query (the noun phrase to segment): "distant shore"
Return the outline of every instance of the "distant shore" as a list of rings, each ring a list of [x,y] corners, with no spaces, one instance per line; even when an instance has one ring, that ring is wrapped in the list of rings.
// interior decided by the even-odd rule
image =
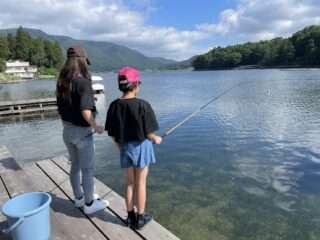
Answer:
[[[27,80],[16,78],[18,77],[11,76],[7,74],[3,73],[0,73],[0,84],[4,84],[17,83],[23,82],[27,81]]]
[[[38,80],[56,80],[57,78],[57,76],[55,75],[48,75],[42,74],[44,75],[39,75],[37,79]]]
[[[23,79],[12,76],[4,73],[0,73],[0,84],[20,83],[35,80],[55,80],[57,77],[54,75],[50,75],[46,74],[40,75],[36,78],[34,79]]]
[[[194,67],[194,71],[213,71],[218,70],[216,71],[225,70],[250,70],[250,69],[254,70],[275,69],[283,70],[286,69],[299,69],[303,70],[304,69],[309,70],[316,69],[320,69],[320,66],[314,67],[316,66],[307,66],[291,65],[273,66],[269,66],[251,65],[245,65],[247,66],[242,66],[226,68],[225,67],[217,68],[211,68],[195,69]]]
[[[29,80],[25,80],[21,79],[19,80],[0,80],[0,84],[9,84],[16,83],[20,83],[28,81]]]

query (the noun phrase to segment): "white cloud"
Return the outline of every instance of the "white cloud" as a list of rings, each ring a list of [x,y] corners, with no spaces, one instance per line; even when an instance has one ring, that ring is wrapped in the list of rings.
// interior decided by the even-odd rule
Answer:
[[[228,9],[222,12],[218,23],[212,24],[200,24],[197,28],[202,31],[212,34],[220,34],[224,36],[234,36],[241,41],[253,41],[269,39],[280,36],[284,36],[285,37],[309,25],[313,25],[320,24],[320,7],[319,0],[240,0],[236,9]]]
[[[315,24],[320,24],[320,5],[317,0],[238,0],[238,5],[233,9],[227,9],[221,13],[219,21],[215,23],[203,23],[195,26],[194,30],[184,31],[170,26],[156,27],[147,23],[148,17],[156,9],[152,6],[153,0],[134,0],[133,4],[140,5],[145,10],[133,10],[126,6],[127,0],[23,0],[0,0],[0,28],[22,26],[38,28],[52,34],[67,35],[76,38],[106,41],[110,41],[136,49],[149,56],[159,56],[177,59],[183,59],[204,52],[209,46],[217,45],[216,38],[222,39],[225,43],[241,41],[268,39],[278,36],[286,36],[308,25]],[[206,46],[203,40],[207,41]],[[213,42],[208,44],[209,40]]]
[[[136,12],[128,9],[121,0],[94,1],[90,0],[72,0],[68,1],[58,0],[32,0],[24,1],[22,5],[20,0],[1,0],[0,5],[0,9],[6,9],[6,11],[1,10],[0,15],[0,28],[16,27],[18,25],[29,27],[39,28],[50,33],[55,34],[67,35],[71,37],[114,42],[120,44],[139,50],[150,56],[159,56],[171,58],[183,59],[199,52],[193,43],[204,38],[205,34],[198,31],[180,31],[172,27],[160,27],[148,26],[142,13]],[[150,2],[146,0],[143,1],[139,0],[143,4],[147,5]]]

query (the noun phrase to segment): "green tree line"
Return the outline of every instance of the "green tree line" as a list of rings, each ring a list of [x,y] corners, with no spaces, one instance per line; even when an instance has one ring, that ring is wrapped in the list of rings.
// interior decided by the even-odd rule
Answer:
[[[267,41],[262,41],[255,43],[247,43],[238,45],[230,46],[224,48],[220,47],[215,48],[203,55],[196,57],[192,64],[195,70],[214,69],[221,69],[230,68],[253,65],[259,67],[293,66],[318,67],[320,66],[320,26],[310,26],[296,33],[291,38],[277,38]]]
[[[16,35],[9,34],[6,36],[0,36],[0,71],[5,71],[5,60],[21,60],[30,62],[31,64],[43,69],[59,69],[62,65],[64,61],[64,58],[62,50],[58,42],[52,42],[42,38],[37,38],[33,39],[30,34],[21,27],[17,29]]]

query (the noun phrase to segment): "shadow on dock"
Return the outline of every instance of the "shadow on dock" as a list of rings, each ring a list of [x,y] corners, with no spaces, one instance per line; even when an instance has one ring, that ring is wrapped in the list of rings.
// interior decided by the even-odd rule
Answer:
[[[64,239],[69,240],[106,240],[104,239],[113,240],[119,239],[124,240],[150,240],[179,240],[177,237],[154,220],[149,223],[144,229],[137,231],[128,228],[124,223],[127,214],[124,200],[121,196],[97,179],[94,179],[95,183],[95,192],[101,196],[101,199],[105,199],[110,202],[110,206],[104,210],[89,216],[85,214],[81,209],[75,208],[73,200],[73,194],[69,179],[69,174],[70,166],[66,158],[63,156],[36,162],[20,167],[5,147],[0,147],[0,206],[13,197],[26,192],[39,191],[47,192],[52,195],[51,212],[51,222],[52,234],[51,239],[58,240]],[[0,227],[6,227],[5,218],[0,212]],[[6,239],[5,236],[1,236],[1,240]]]

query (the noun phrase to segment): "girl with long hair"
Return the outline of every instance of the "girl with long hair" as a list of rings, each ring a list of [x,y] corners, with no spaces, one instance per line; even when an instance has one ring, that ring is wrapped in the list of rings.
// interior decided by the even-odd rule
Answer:
[[[94,118],[95,110],[94,96],[89,68],[90,62],[85,49],[77,45],[69,48],[67,52],[67,59],[60,73],[56,87],[56,92],[58,111],[63,123],[63,140],[68,150],[71,163],[70,180],[75,198],[75,206],[84,209],[85,214],[91,214],[107,207],[109,203],[104,200],[100,200],[98,196],[94,193],[94,168],[95,164],[94,157],[94,152],[93,131],[102,134],[104,130],[102,126],[98,126]],[[82,175],[82,182],[80,178],[80,171]]]

